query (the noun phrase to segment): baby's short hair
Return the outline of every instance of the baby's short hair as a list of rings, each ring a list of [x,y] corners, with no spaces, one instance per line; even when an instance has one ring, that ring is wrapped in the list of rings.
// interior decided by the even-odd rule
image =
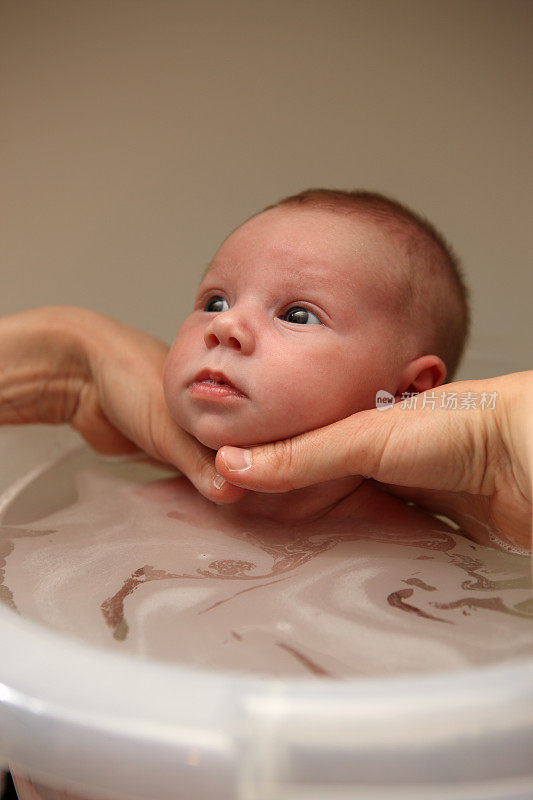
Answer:
[[[468,293],[456,255],[443,237],[429,221],[399,202],[380,193],[361,190],[349,191],[319,188],[306,190],[287,197],[263,210],[268,210],[281,206],[294,206],[318,208],[346,214],[355,214],[383,226],[406,255],[408,266],[406,297],[412,323],[426,323],[428,337],[422,346],[425,351],[417,355],[432,353],[439,356],[447,366],[447,381],[451,379],[461,358],[468,335],[470,319]]]

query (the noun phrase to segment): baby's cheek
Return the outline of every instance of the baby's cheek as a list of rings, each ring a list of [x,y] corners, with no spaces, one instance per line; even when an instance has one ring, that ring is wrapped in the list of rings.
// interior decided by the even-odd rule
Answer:
[[[280,387],[279,391],[275,397],[271,396],[269,400],[268,416],[277,429],[285,436],[290,436],[298,432],[320,426],[330,421],[332,414],[337,403],[335,393],[331,391],[331,387],[327,387],[321,382],[303,381],[294,380]]]

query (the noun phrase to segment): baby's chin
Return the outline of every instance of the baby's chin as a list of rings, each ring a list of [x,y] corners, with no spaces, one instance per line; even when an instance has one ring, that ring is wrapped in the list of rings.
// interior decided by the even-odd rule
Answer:
[[[229,434],[208,434],[200,432],[189,431],[200,443],[213,450],[218,451],[222,446],[251,447],[263,444],[273,440],[267,436],[259,438],[251,436],[235,435]]]
[[[250,427],[243,425],[224,424],[219,420],[196,420],[193,424],[181,423],[177,420],[181,427],[197,439],[200,443],[213,450],[218,450],[222,447],[228,445],[239,447],[252,447],[296,435],[292,430],[277,431],[271,426],[265,426],[260,428],[256,425]]]
[[[175,419],[178,425],[199,441],[202,444],[208,448],[216,451],[226,445],[231,445],[239,447],[245,447],[252,446],[263,443],[270,440],[266,438],[257,438],[257,431],[253,434],[242,429],[234,431],[232,426],[225,426],[218,424],[208,423],[189,423]]]
[[[242,441],[238,438],[232,437],[204,437],[196,436],[195,438],[202,444],[212,450],[217,451],[223,446],[230,445],[237,447],[250,447],[260,443],[258,442]]]
[[[289,420],[284,415],[275,415],[275,419],[266,419],[263,414],[259,424],[257,419],[251,420],[241,416],[241,421],[214,413],[190,414],[190,411],[177,405],[171,411],[171,415],[178,425],[209,449],[218,450],[222,447],[228,445],[239,447],[250,447],[283,440],[299,435],[305,432],[329,423],[335,420],[324,421],[313,419],[306,419],[304,413],[298,419],[300,425],[295,425],[295,419]]]

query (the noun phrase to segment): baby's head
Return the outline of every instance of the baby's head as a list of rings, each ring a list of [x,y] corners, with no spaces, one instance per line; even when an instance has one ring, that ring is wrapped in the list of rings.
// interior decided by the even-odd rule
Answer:
[[[247,220],[229,235],[215,255],[200,284],[194,309],[180,328],[165,364],[164,387],[169,410],[179,425],[213,450],[227,444],[242,446],[278,440],[331,423],[363,409],[374,407],[376,391],[383,389],[399,398],[402,393],[426,391],[452,377],[464,346],[468,324],[467,294],[454,258],[441,236],[427,222],[396,202],[374,193],[310,190],[281,201]]]

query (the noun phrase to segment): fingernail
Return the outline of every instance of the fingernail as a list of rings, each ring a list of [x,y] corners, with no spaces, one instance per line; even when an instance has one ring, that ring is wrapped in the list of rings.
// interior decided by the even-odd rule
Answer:
[[[227,446],[220,451],[221,457],[228,470],[237,472],[249,470],[252,466],[251,451],[248,449],[242,449],[229,446]]]
[[[226,481],[225,480],[220,474],[216,473],[213,479],[213,485],[218,489],[219,489],[224,485]]]

